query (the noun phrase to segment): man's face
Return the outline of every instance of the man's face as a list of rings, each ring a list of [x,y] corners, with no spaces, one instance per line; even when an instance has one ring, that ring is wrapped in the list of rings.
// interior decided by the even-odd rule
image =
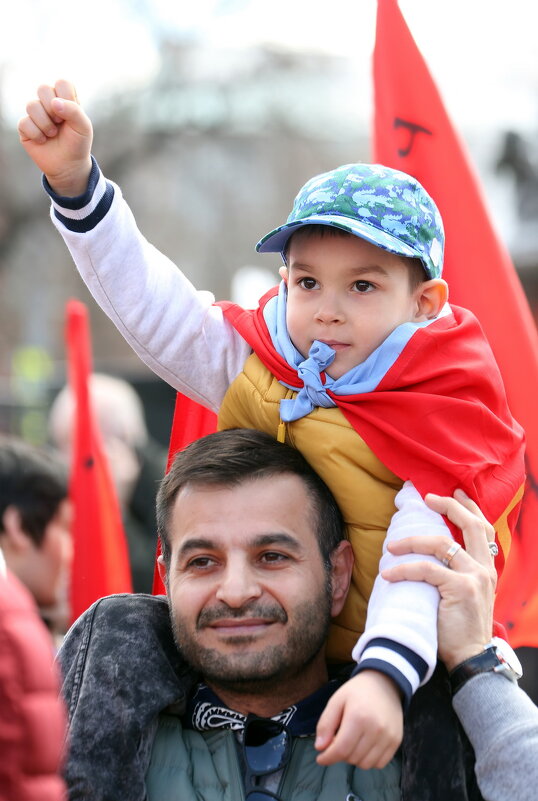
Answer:
[[[417,319],[417,290],[411,291],[408,265],[401,258],[355,236],[310,235],[302,237],[300,233],[293,236],[288,253],[288,271],[280,273],[287,281],[288,291],[287,324],[290,338],[301,354],[306,357],[314,340],[319,340],[328,344],[336,350],[336,358],[326,371],[332,378],[337,379],[366,359],[399,324]]]
[[[56,513],[46,526],[43,538],[38,547],[29,539],[23,567],[24,575],[20,577],[34,596],[38,605],[42,607],[52,606],[60,600],[68,582],[73,550],[71,534],[72,508],[70,501],[65,499],[59,505]]]
[[[310,502],[301,479],[290,474],[251,480],[234,487],[204,486],[185,486],[176,499],[170,523],[171,553],[168,584],[176,641],[188,661],[201,672],[207,682],[217,688],[233,689],[238,692],[255,692],[271,683],[295,676],[314,662],[319,666],[319,685],[324,679],[324,646],[333,604],[329,583],[311,521]]]

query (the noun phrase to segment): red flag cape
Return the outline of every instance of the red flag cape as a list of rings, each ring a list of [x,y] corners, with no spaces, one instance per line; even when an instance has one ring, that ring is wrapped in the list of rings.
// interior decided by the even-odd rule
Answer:
[[[444,276],[449,283],[451,301],[472,310],[482,325],[501,371],[511,411],[525,429],[527,440],[526,461],[528,480],[510,556],[500,584],[495,615],[509,630],[512,646],[538,646],[538,429],[535,406],[538,395],[538,336],[525,296],[508,253],[497,237],[484,202],[480,186],[464,147],[448,116],[436,86],[400,12],[396,0],[378,0],[377,29],[374,59],[375,114],[374,121],[374,160],[413,175],[421,182],[437,203],[445,224],[446,244]]]
[[[353,427],[382,462],[403,480],[411,479],[422,496],[428,492],[451,495],[458,486],[480,503],[486,515],[495,522],[500,549],[496,568],[501,572],[510,541],[510,528],[518,509],[524,476],[523,451],[524,434],[508,411],[499,371],[488,344],[474,315],[466,310],[453,306],[452,313],[417,331],[375,389],[367,393],[345,396],[328,393]],[[263,297],[257,310],[251,311],[230,303],[220,303],[226,317],[251,346],[262,362],[276,378],[296,388],[304,385],[296,372],[275,350],[263,316],[263,305],[278,292],[276,287]],[[461,533],[454,528],[454,535],[461,539]]]
[[[182,450],[192,442],[217,430],[217,417],[213,412],[178,392],[176,398],[169,448],[167,470],[168,472],[176,453]],[[166,590],[155,565],[152,594],[165,594]],[[157,548],[157,559],[161,552],[160,542]]]
[[[91,350],[87,311],[82,303],[72,300],[67,303],[66,335],[69,383],[73,394],[75,407],[74,414],[73,447],[69,492],[74,512],[73,528],[74,548],[70,590],[71,616],[73,621],[97,599],[108,594],[132,591],[131,577],[128,554],[119,505],[91,406],[88,385],[91,369]]]

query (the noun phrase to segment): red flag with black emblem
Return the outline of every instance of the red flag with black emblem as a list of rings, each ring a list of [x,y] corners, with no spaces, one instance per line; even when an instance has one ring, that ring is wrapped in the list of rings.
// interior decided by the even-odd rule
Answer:
[[[449,283],[451,301],[472,310],[484,329],[501,371],[512,413],[526,431],[527,441],[526,461],[528,479],[510,555],[501,580],[496,605],[496,616],[507,628],[513,646],[538,646],[538,417],[534,408],[538,395],[538,335],[526,298],[508,253],[496,234],[487,209],[478,180],[463,143],[453,126],[435,84],[398,7],[397,0],[378,0],[376,40],[374,54],[374,161],[399,169],[416,177],[436,201],[444,221],[446,237],[444,276]]]
[[[66,336],[69,384],[74,397],[73,446],[69,490],[74,512],[73,529],[74,550],[70,588],[71,620],[75,620],[98,598],[114,593],[132,592],[131,576],[128,553],[119,504],[90,400],[88,383],[91,371],[91,347],[87,311],[85,305],[72,299],[67,305]]]

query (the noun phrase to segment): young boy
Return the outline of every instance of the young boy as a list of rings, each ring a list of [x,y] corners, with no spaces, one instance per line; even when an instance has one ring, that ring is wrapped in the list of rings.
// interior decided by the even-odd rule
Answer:
[[[507,409],[499,372],[477,322],[468,312],[447,307],[447,287],[442,278],[443,230],[436,206],[414,178],[378,165],[347,165],[308,182],[299,193],[288,221],[259,242],[258,250],[283,253],[281,288],[267,294],[253,313],[227,303],[215,305],[209,293],[197,292],[182,274],[141,236],[118,188],[106,180],[90,157],[91,127],[70,84],[63,82],[42,88],[19,127],[22,144],[46,176],[53,201],[52,218],[65,239],[92,294],[146,363],[179,391],[219,412],[219,427],[255,427],[297,446],[331,487],[344,513],[355,551],[354,591],[328,647],[331,658],[347,660],[361,632],[385,537],[399,537],[416,530],[416,509],[422,506],[422,529],[429,534],[444,523],[424,506],[420,496],[431,490],[449,495],[460,486],[479,502],[496,525],[502,560],[509,543],[509,515],[517,507],[523,481],[522,433]],[[354,760],[355,744],[362,737],[373,739],[368,766],[385,764],[401,740],[402,718],[401,698],[407,703],[414,690],[430,676],[436,659],[435,623],[437,606],[430,587],[388,584],[378,577],[365,632],[353,650],[358,673],[333,697],[318,727],[320,761]],[[396,494],[400,512],[392,520]]]

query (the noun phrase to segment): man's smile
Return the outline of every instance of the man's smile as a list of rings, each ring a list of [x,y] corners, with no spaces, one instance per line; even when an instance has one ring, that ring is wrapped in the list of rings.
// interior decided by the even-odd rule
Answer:
[[[205,609],[200,613],[197,624],[197,630],[211,629],[218,635],[224,636],[231,635],[242,636],[260,634],[276,623],[287,623],[287,616],[284,610],[275,604],[266,604],[264,609],[261,604],[257,604],[255,609],[253,604],[249,604],[250,609],[246,608],[230,609],[215,607]]]
[[[251,618],[231,619],[218,620],[208,625],[208,628],[213,629],[217,634],[225,636],[228,635],[238,635],[242,636],[260,634],[279,621],[272,620]]]

